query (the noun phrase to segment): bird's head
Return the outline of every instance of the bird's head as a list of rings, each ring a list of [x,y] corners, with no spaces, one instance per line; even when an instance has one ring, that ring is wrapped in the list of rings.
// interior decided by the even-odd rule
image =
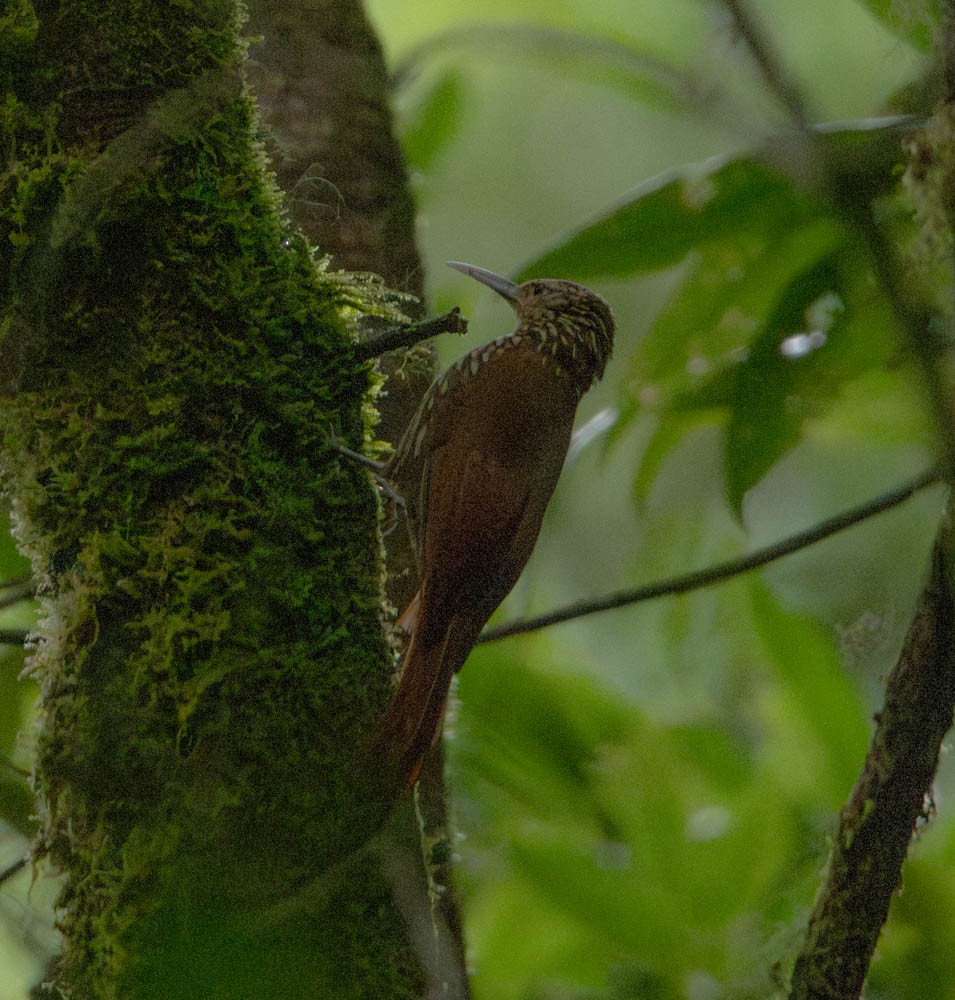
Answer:
[[[449,261],[449,266],[466,274],[498,292],[514,309],[519,323],[518,331],[534,338],[542,354],[553,354],[558,364],[571,372],[581,394],[602,377],[606,364],[612,353],[615,325],[612,310],[604,298],[595,292],[575,282],[555,279],[532,279],[519,284],[498,274],[473,265]]]

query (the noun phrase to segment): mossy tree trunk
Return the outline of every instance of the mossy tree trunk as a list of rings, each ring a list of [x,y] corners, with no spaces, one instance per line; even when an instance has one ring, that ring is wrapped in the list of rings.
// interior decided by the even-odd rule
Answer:
[[[370,371],[353,360],[344,312],[386,312],[377,288],[327,273],[283,216],[260,150],[257,113],[245,89],[237,4],[229,0],[14,1],[0,20],[2,178],[0,182],[0,422],[3,476],[20,543],[31,558],[43,604],[32,668],[43,689],[35,781],[43,813],[39,851],[65,872],[61,917],[65,953],[55,972],[56,984],[75,997],[420,997],[426,977],[376,853],[361,850],[388,808],[360,781],[362,739],[386,700],[392,664],[380,624],[381,563],[374,496],[365,473],[347,465],[326,444],[332,430],[356,442],[364,433]]]

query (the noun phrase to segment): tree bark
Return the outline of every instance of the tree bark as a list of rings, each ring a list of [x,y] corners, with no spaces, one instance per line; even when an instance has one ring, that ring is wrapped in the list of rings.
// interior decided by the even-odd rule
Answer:
[[[363,737],[387,700],[392,663],[381,625],[382,566],[375,499],[366,475],[326,445],[331,432],[361,440],[372,373],[354,357],[342,307],[358,305],[368,315],[390,313],[378,287],[326,271],[284,215],[261,155],[258,116],[245,87],[237,6],[227,0],[90,3],[21,0],[0,41],[5,99],[0,115],[5,170],[0,185],[0,420],[2,469],[20,544],[31,559],[43,606],[31,667],[42,688],[36,779],[43,824],[36,851],[66,873],[59,912],[65,947],[55,985],[76,997],[421,997],[428,981],[376,849],[362,850],[391,804],[371,799],[357,769]]]
[[[250,51],[249,75],[268,127],[270,156],[294,223],[340,267],[379,274],[389,286],[416,297],[401,304],[413,317],[423,315],[423,269],[416,243],[414,206],[402,155],[392,126],[390,83],[380,46],[357,0],[313,0],[280,6],[268,0],[250,0],[247,33],[257,39]],[[415,955],[425,973],[428,993],[452,1000],[469,996],[461,918],[451,874],[451,852],[443,756],[440,745],[425,758],[416,806],[408,793],[395,810],[378,844],[385,874],[399,903]],[[433,378],[436,360],[429,344],[384,355],[377,366],[385,387],[376,400],[380,419],[377,435],[397,443]],[[404,608],[417,590],[417,573],[408,533],[400,526],[387,538],[388,596],[395,608]]]
[[[885,699],[864,767],[840,816],[826,878],[815,903],[804,946],[795,963],[789,1000],[850,1000],[860,995],[892,898],[902,881],[902,869],[914,831],[929,820],[932,809],[932,788],[943,741],[951,726],[955,699],[955,659],[953,655],[952,526],[947,516],[933,550],[930,573],[897,663],[887,679]]]

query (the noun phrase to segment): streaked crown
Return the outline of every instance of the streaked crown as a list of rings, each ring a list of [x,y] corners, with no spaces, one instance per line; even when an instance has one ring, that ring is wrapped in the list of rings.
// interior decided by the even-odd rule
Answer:
[[[557,364],[571,375],[581,395],[602,377],[607,363],[612,354],[615,326],[612,310],[604,298],[595,292],[575,282],[555,279],[532,279],[517,286],[515,299],[512,303],[519,320],[521,332],[534,338],[541,353],[553,355]]]
[[[575,282],[555,279],[532,279],[519,285],[504,276],[477,266],[460,262],[448,262],[449,266],[490,287],[507,300],[517,315],[519,324],[510,340],[518,343],[528,336],[544,357],[551,356],[558,367],[569,374],[579,397],[601,378],[612,352],[615,324],[610,306],[600,295]]]

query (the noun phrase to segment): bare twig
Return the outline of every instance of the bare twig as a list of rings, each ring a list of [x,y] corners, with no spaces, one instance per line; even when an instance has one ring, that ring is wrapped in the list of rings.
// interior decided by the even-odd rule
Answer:
[[[576,602],[561,609],[530,619],[515,621],[485,630],[479,641],[484,643],[540,629],[589,615],[622,607],[663,596],[679,594],[713,585],[763,566],[808,547],[867,519],[901,504],[922,490],[941,481],[938,470],[931,469],[898,488],[817,524],[786,539],[737,559],[655,583],[621,591],[593,600]]]
[[[459,308],[455,307],[448,312],[437,317],[411,324],[391,328],[355,346],[354,355],[359,360],[369,360],[391,351],[412,346],[441,334],[448,333],[465,334],[467,330],[467,321],[462,317]]]

